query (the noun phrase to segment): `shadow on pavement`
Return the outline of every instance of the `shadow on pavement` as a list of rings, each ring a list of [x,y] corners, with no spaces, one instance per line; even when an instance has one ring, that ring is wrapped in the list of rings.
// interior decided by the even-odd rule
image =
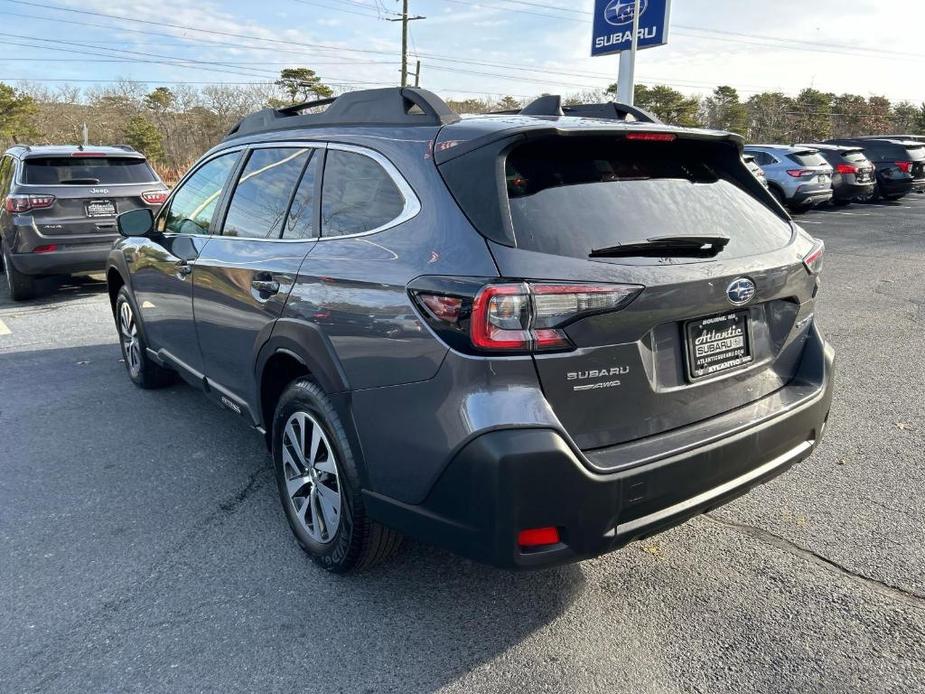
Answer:
[[[129,384],[116,345],[93,346],[0,355],[0,400],[17,406],[0,409],[0,427],[5,429],[4,485],[0,485],[0,517],[28,519],[28,523],[9,523],[0,543],[6,566],[0,566],[0,601],[17,606],[17,624],[32,624],[25,633],[0,619],[0,641],[17,645],[0,656],[0,682],[5,672],[19,688],[114,691],[151,683],[169,690],[206,690],[214,687],[216,667],[243,690],[369,691],[434,691],[503,654],[562,616],[585,586],[584,573],[575,565],[537,573],[508,573],[468,561],[435,548],[408,541],[395,559],[365,574],[337,578],[319,569],[296,547],[281,511],[266,452],[259,435],[188,386],[145,392]],[[55,402],[55,436],[49,436],[47,403]],[[35,470],[41,470],[42,484],[35,486]],[[26,587],[15,577],[30,576]]]

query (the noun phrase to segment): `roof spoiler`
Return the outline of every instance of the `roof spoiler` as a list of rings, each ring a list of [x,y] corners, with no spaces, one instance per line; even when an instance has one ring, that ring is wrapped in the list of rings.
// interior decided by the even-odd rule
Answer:
[[[315,100],[278,109],[264,109],[247,116],[234,126],[225,136],[225,140],[263,131],[303,127],[333,125],[422,125],[439,126],[457,122],[461,118],[441,98],[429,91],[414,87],[396,87],[349,92],[340,96]],[[304,113],[304,111],[322,106],[328,106],[324,111],[317,113]]]
[[[642,109],[618,102],[608,102],[592,104],[584,104],[562,105],[561,95],[543,95],[518,111],[504,111],[499,113],[535,116],[572,116],[624,121],[631,115],[636,121],[657,124],[663,123],[656,115]]]

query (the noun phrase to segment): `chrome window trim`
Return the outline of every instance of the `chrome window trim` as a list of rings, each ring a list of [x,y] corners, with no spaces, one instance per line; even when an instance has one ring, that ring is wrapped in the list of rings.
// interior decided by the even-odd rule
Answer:
[[[303,239],[265,238],[226,236],[222,234],[178,234],[174,232],[161,232],[166,236],[184,236],[194,238],[218,238],[240,241],[257,241],[275,243],[311,243],[363,237],[381,232],[399,225],[415,217],[422,209],[421,204],[414,191],[391,161],[379,152],[365,147],[340,143],[328,143],[316,141],[266,141],[219,150],[184,175],[161,209],[167,209],[175,191],[199,168],[221,155],[251,149],[294,147],[299,148],[332,149],[356,153],[373,159],[384,169],[403,196],[404,206],[399,215],[385,224],[368,231],[329,237],[319,236]]]

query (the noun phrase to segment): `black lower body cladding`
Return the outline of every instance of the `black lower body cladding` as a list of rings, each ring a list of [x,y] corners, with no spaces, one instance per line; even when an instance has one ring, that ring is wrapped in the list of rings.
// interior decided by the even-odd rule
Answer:
[[[472,440],[454,457],[424,502],[418,505],[401,503],[368,491],[366,502],[370,515],[405,533],[448,548],[471,558],[505,568],[522,569],[546,567],[596,556],[675,525],[729,501],[781,473],[810,454],[821,439],[831,405],[834,361],[834,351],[818,337],[809,343],[799,372],[790,388],[798,395],[783,412],[771,411],[758,422],[720,436],[705,423],[684,428],[693,433],[706,424],[702,443],[635,465],[622,465],[611,473],[591,469],[588,457],[572,448],[560,433],[548,428],[508,429],[488,432]],[[526,550],[516,545],[519,531],[552,526],[559,530],[560,543]]]

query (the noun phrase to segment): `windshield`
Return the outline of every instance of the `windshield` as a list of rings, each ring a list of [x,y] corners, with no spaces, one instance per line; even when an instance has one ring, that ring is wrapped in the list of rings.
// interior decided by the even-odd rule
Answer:
[[[149,183],[157,180],[146,160],[140,158],[120,157],[43,157],[43,158],[26,158],[22,183],[36,185],[87,185],[110,184]]]
[[[516,149],[506,159],[507,190],[517,247],[553,254],[584,258],[593,250],[665,236],[728,236],[732,240],[722,253],[723,258],[747,255],[778,249],[787,243],[792,233],[788,224],[755,198],[705,162],[701,148],[678,143],[634,143],[623,140],[590,138],[580,142],[563,138],[527,144]]]

